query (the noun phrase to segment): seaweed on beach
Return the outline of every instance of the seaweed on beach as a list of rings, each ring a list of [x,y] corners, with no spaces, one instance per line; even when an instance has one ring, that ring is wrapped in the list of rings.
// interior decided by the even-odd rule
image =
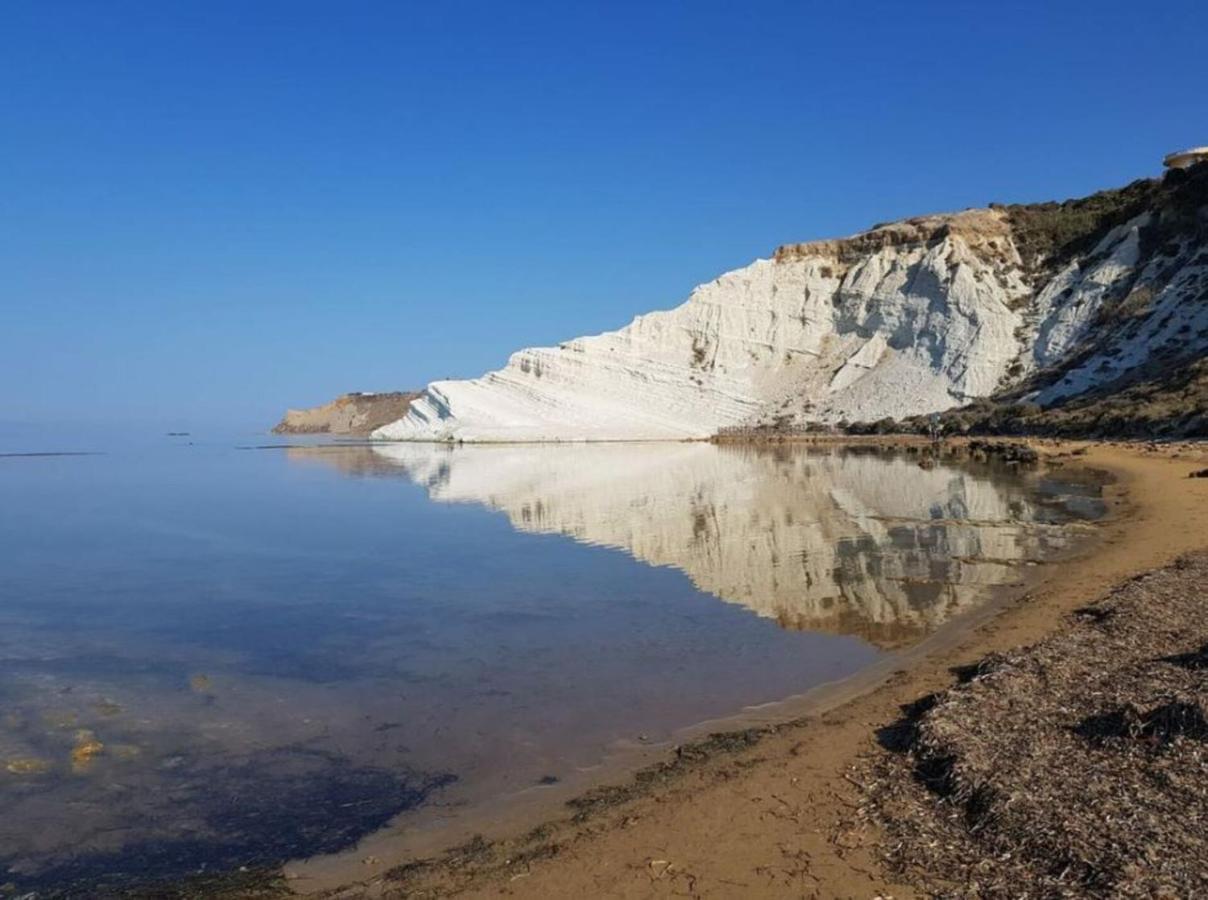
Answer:
[[[669,782],[681,776],[687,771],[714,758],[718,755],[742,752],[756,745],[767,736],[795,723],[786,723],[780,726],[763,726],[728,732],[718,732],[699,740],[678,746],[671,758],[639,770],[630,781],[619,785],[606,785],[591,790],[569,801],[567,805],[573,810],[575,821],[582,821],[599,812],[627,802],[649,792],[652,787]]]
[[[598,786],[566,802],[572,816],[567,820],[554,820],[535,828],[518,840],[488,841],[479,835],[436,856],[410,861],[385,872],[386,897],[424,898],[444,896],[447,892],[442,879],[450,879],[453,884],[469,883],[477,877],[525,872],[531,863],[561,855],[569,840],[567,828],[576,829],[596,818],[671,784],[721,757],[740,754],[754,747],[771,735],[803,725],[805,718],[713,734],[675,747],[670,758],[640,769],[629,779],[619,784]]]
[[[887,752],[868,765],[861,776],[869,791],[868,811],[886,830],[885,855],[893,871],[938,896],[988,898],[1194,896],[1208,893],[1208,720],[1208,617],[1205,612],[1208,554],[1200,554],[1125,583],[1097,604],[1077,611],[1066,630],[1036,645],[961,669],[959,684],[908,710],[879,736]]]

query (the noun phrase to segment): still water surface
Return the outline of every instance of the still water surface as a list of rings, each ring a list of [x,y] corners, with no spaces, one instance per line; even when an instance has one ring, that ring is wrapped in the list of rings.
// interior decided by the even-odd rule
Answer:
[[[472,817],[476,804],[566,780],[620,747],[664,740],[681,728],[853,675],[987,601],[994,588],[1018,583],[1024,566],[1068,552],[1072,522],[1100,512],[1096,485],[971,463],[919,468],[915,457],[797,448],[762,450],[694,444],[445,448],[431,445],[325,446],[255,449],[166,438],[159,445],[123,447],[97,456],[0,457],[0,886],[50,891],[262,864],[338,850],[433,803]]]

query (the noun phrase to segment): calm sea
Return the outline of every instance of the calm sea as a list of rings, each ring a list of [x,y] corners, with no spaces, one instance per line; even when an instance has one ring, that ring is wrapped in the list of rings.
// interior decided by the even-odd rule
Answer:
[[[0,455],[0,884],[7,891],[90,891],[334,852],[436,804],[470,818],[479,804],[579,777],[619,748],[659,743],[685,727],[854,675],[976,609],[1033,565],[1070,551],[1071,523],[1102,511],[1093,482],[973,463],[920,468],[915,456],[796,448],[762,450],[683,444],[441,447],[426,445],[264,447],[265,439],[237,440],[189,435],[117,440],[47,439],[32,432],[8,434],[0,453],[95,450],[95,455]]]

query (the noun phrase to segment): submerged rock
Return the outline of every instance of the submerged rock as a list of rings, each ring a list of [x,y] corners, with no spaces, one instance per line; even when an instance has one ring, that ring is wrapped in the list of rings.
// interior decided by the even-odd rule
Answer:
[[[14,775],[36,775],[43,774],[49,771],[51,767],[49,761],[35,757],[17,757],[6,761],[4,765],[5,771]]]
[[[93,759],[104,751],[104,744],[98,740],[93,732],[87,729],[80,729],[75,736],[75,742],[71,755],[72,770],[77,773],[85,772],[91,767]]]

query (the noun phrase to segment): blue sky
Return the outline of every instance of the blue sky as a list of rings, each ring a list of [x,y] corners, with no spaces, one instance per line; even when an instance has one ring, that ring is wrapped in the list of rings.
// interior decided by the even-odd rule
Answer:
[[[10,2],[0,14],[0,421],[105,420],[145,427],[268,426],[285,406],[316,403],[344,390],[417,387],[434,378],[473,375],[502,364],[512,350],[624,325],[635,313],[674,306],[697,284],[792,241],[848,233],[888,219],[950,208],[1075,196],[1158,173],[1163,152],[1208,141],[1208,3],[752,3],[228,2]]]

